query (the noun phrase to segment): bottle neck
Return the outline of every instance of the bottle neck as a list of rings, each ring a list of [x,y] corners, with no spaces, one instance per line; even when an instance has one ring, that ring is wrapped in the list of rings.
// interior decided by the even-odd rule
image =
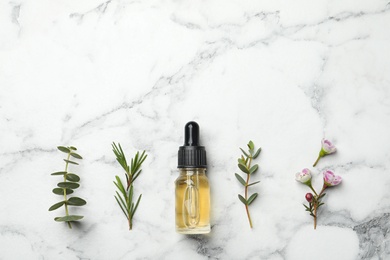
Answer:
[[[206,173],[206,168],[179,168],[180,172],[180,175],[205,175]]]

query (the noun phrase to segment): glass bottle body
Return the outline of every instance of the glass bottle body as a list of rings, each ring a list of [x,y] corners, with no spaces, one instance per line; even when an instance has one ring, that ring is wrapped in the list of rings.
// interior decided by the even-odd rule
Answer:
[[[180,168],[180,175],[175,182],[176,190],[175,188],[176,206],[176,232],[184,234],[204,234],[210,232],[210,191],[208,179],[206,175],[206,168]]]

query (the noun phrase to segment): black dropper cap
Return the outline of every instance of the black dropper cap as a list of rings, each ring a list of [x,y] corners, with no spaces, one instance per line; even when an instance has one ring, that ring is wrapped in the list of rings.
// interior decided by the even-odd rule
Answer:
[[[178,153],[178,168],[207,168],[206,152],[204,146],[199,146],[199,126],[196,122],[192,121],[185,124],[185,139],[184,146],[180,146]]]

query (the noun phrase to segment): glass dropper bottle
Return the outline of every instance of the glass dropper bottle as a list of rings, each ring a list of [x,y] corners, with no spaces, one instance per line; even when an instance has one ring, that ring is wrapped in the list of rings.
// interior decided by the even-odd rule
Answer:
[[[185,139],[184,146],[180,146],[178,154],[178,167],[180,171],[180,176],[175,180],[176,212],[176,232],[184,234],[204,234],[210,232],[210,191],[208,179],[206,175],[207,162],[206,159],[206,152],[204,147],[199,145],[199,126],[196,122],[190,121],[185,126]]]

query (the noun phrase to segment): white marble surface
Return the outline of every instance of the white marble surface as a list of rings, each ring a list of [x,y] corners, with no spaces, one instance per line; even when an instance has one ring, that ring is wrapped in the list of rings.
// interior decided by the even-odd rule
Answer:
[[[390,259],[390,173],[390,51],[390,4],[388,0],[358,1],[241,1],[186,1],[58,0],[0,0],[0,259],[343,259]],[[178,174],[176,168],[178,146],[182,144],[184,123],[194,119],[200,124],[203,144],[207,147],[212,197],[212,233],[206,236],[184,236],[175,233],[173,184]],[[48,207],[59,199],[50,192],[59,180],[49,174],[63,168],[62,154],[54,148],[58,145],[74,145],[85,158],[80,166],[71,168],[83,178],[77,194],[88,201],[87,206],[72,210],[86,217],[73,231],[52,219],[61,212],[47,212]],[[134,222],[134,230],[129,232],[124,218],[114,199],[114,176],[122,173],[110,148],[111,141],[121,142],[128,155],[144,148],[149,155],[135,191],[144,195]],[[329,191],[319,217],[317,231],[312,230],[312,220],[302,207],[307,188],[294,181],[295,172],[311,166],[317,155],[323,136],[332,139],[338,148],[337,154],[324,158],[314,170],[314,187],[321,188],[321,170],[331,168],[344,179],[342,185]],[[243,189],[234,177],[239,149],[250,139],[263,148],[259,161],[260,170],[256,177],[261,183],[252,189],[260,197],[250,206],[255,229],[249,229],[243,206],[236,197]]]

